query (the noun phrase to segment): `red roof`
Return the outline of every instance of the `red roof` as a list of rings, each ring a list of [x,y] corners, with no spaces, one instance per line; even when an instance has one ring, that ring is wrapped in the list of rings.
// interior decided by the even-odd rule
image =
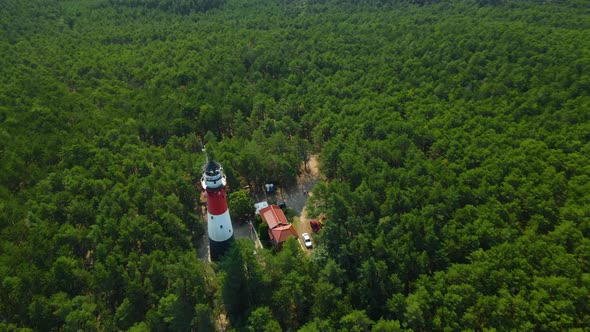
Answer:
[[[264,208],[259,211],[262,220],[266,222],[268,226],[271,230],[280,225],[287,225],[289,224],[285,215],[280,207],[276,205],[271,205],[265,208]]]
[[[289,223],[284,213],[280,207],[276,205],[271,205],[264,208],[259,211],[262,220],[266,222],[269,228],[268,232],[269,236],[275,245],[280,246],[284,242],[290,237],[298,238],[298,235],[294,228],[292,224]]]
[[[288,224],[290,225],[286,225],[278,226],[276,227],[271,230],[269,228],[269,235],[271,239],[275,244],[279,244],[286,241],[289,237],[299,238],[298,237],[298,236],[293,226],[294,225]]]

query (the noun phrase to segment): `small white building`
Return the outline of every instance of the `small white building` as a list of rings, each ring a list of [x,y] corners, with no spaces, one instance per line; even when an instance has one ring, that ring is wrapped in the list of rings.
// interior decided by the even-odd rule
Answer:
[[[255,214],[258,215],[259,215],[260,210],[265,208],[269,206],[268,202],[267,201],[263,201],[254,204],[255,210]]]

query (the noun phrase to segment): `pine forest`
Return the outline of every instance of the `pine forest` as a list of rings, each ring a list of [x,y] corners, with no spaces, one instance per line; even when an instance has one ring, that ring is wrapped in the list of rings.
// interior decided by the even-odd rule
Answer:
[[[0,0],[0,331],[590,331],[590,5],[584,0]],[[220,162],[226,175],[232,217],[250,217],[255,196],[270,180],[282,188],[295,188],[310,160],[318,160],[319,179],[305,202],[309,218],[326,217],[322,229],[313,235],[314,249],[307,252],[294,238],[285,242],[282,250],[256,249],[252,241],[237,238],[220,261],[206,262],[197,256],[207,228],[200,180],[208,157]]]

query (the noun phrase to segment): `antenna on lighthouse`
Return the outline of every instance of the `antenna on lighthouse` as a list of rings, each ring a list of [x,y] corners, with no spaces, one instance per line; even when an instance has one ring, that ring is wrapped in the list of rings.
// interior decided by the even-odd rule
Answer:
[[[206,145],[201,141],[202,148],[201,150],[204,154],[205,152],[206,159],[206,163],[210,162],[209,161],[208,155],[206,149]]]

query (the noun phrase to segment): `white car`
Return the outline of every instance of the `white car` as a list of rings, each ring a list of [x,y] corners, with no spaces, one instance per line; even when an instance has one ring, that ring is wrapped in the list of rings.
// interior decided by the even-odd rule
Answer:
[[[305,246],[309,249],[313,247],[312,242],[310,237],[308,233],[303,233],[302,235]]]

